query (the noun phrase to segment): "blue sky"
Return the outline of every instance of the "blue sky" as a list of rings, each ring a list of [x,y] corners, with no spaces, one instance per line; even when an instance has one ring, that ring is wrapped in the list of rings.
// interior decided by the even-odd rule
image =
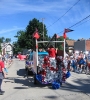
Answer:
[[[34,19],[32,18],[36,18],[41,22],[42,22],[42,18],[44,18],[44,21],[43,21],[46,26],[48,31],[48,35],[51,36],[53,36],[55,32],[56,33],[60,36],[64,34],[63,33],[64,29],[69,27],[73,25],[90,15],[90,0],[0,0],[0,37],[11,38],[12,42],[16,41],[16,38],[13,37],[17,34],[17,31],[21,30],[25,30],[30,20]],[[80,38],[84,38],[86,39],[90,38],[90,17],[75,26],[70,28],[75,31],[73,31],[68,33],[67,32],[67,36],[72,39],[74,39],[76,40]],[[73,5],[78,1],[79,1],[74,7]],[[73,7],[72,8],[72,9],[69,8]],[[61,17],[62,16],[64,17]]]

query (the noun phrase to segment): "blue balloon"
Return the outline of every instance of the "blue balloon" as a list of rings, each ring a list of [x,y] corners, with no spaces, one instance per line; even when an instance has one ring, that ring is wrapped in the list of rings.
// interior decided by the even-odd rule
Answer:
[[[68,78],[72,75],[71,74],[69,70],[66,74],[66,78]]]
[[[60,87],[60,83],[56,82],[53,82],[52,84],[52,88],[55,89],[59,89]]]
[[[42,80],[42,75],[36,75],[36,79],[41,82]]]

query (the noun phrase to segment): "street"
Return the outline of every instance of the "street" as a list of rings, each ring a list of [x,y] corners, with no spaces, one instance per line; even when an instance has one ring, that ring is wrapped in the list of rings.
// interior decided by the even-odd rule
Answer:
[[[0,95],[0,100],[77,100],[75,99],[80,100],[90,100],[90,75],[83,74],[79,74],[72,72],[71,73],[71,77],[67,79],[66,83],[62,83],[64,84],[60,87],[61,88],[56,90],[52,89],[51,85],[43,85],[39,83],[36,85],[33,84],[33,77],[31,76],[30,75],[27,79],[27,77],[25,69],[25,62],[23,61],[19,61],[18,59],[14,59],[12,65],[8,68],[9,72],[6,78],[6,80],[5,78],[2,85],[2,89],[6,92],[5,93],[4,95]]]

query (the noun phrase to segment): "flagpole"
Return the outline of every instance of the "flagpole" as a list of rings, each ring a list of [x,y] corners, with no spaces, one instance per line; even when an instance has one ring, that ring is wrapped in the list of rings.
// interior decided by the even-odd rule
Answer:
[[[37,38],[36,41],[36,53],[37,63],[37,67],[38,65],[38,47]]]
[[[65,53],[66,55],[65,48],[65,37],[64,40],[64,59],[65,57]]]
[[[65,49],[65,45],[66,33],[69,32],[74,31],[68,28],[66,29],[64,29],[64,34],[63,32],[64,40],[64,59],[66,54]]]

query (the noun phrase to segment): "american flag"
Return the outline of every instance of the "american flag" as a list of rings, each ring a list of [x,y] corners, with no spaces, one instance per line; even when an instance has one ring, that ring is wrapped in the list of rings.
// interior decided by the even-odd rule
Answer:
[[[75,30],[72,30],[68,28],[64,30],[65,33],[70,32]]]
[[[72,30],[68,28],[66,30],[65,28],[63,35],[64,39],[68,38],[67,37],[66,33],[68,32],[75,31],[73,30]]]

